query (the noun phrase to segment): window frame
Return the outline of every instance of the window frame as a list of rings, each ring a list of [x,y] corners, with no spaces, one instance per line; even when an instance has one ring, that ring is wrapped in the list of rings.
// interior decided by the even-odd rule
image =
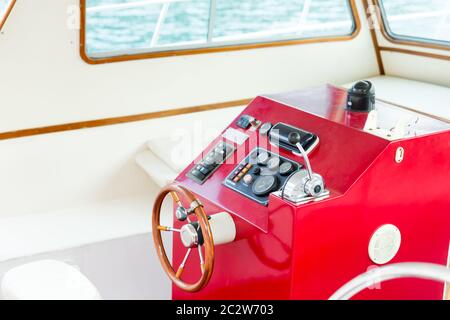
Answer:
[[[375,6],[377,10],[377,18],[379,22],[381,32],[385,39],[393,44],[413,46],[427,48],[442,50],[450,51],[450,44],[445,44],[445,42],[440,41],[431,39],[416,37],[412,37],[397,35],[390,29],[388,20],[387,19],[387,15],[382,0],[373,0]]]
[[[346,41],[354,39],[361,32],[361,22],[357,7],[356,0],[348,0],[351,16],[353,20],[353,30],[350,34],[340,36],[318,37],[311,38],[270,41],[241,44],[233,44],[222,46],[194,48],[190,48],[175,50],[171,50],[152,52],[147,52],[128,54],[122,54],[115,56],[95,58],[88,56],[85,48],[86,38],[86,0],[80,0],[80,54],[83,60],[89,64],[99,64],[126,61],[157,58],[178,56],[199,54],[243,50],[283,46],[316,43],[327,42]]]
[[[16,4],[16,0],[12,0],[5,12],[5,15],[2,17],[0,17],[0,31],[1,31],[12,10],[15,4]]]

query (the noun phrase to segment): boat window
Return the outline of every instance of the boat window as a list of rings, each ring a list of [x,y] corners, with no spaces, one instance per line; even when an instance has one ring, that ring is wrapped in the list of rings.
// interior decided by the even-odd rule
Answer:
[[[6,20],[7,16],[9,13],[11,9],[14,4],[15,0],[0,0],[0,30]]]
[[[255,47],[267,45],[292,43],[300,39],[323,38],[333,38],[353,35],[357,29],[354,17],[354,1],[343,0],[175,0],[82,0],[84,20],[82,35],[84,42],[84,53],[91,59],[127,55],[165,52],[169,55],[182,51],[193,53],[211,48],[222,49],[241,49],[244,45]]]
[[[450,1],[446,0],[380,0],[379,2],[387,36],[395,40],[402,40],[418,42],[425,42],[434,44],[450,46]]]

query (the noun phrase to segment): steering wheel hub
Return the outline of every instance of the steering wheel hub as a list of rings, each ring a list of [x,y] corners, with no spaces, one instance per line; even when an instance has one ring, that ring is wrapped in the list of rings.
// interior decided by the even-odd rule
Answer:
[[[191,224],[185,224],[180,230],[180,235],[181,241],[186,248],[193,248],[198,246],[199,242],[199,236],[197,231],[193,225]]]

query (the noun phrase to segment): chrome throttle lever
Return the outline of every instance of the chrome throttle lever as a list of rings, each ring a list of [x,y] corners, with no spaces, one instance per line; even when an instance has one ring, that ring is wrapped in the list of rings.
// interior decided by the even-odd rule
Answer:
[[[306,152],[300,142],[301,140],[301,135],[297,132],[292,132],[288,134],[288,139],[291,144],[296,145],[302,156],[305,162],[307,169],[310,180],[311,179],[313,178],[313,172],[310,163],[309,158]]]
[[[318,174],[313,172],[308,156],[301,143],[301,135],[297,132],[291,132],[288,136],[289,142],[297,147],[302,157],[303,157],[306,168],[295,173],[290,177],[285,186],[283,192],[283,197],[291,201],[298,203],[315,199],[316,198],[328,195],[330,193],[325,188],[323,177]]]

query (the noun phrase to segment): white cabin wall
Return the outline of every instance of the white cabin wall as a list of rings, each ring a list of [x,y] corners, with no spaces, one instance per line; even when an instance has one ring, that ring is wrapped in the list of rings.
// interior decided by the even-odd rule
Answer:
[[[378,74],[377,64],[361,1],[357,1],[363,28],[356,39],[348,41],[312,44],[153,59],[90,66],[79,57],[79,30],[69,28],[71,7],[79,4],[79,0],[22,0],[17,2],[0,35],[0,88],[1,92],[0,111],[0,132],[58,124],[142,113],[173,108],[250,98],[259,94],[286,91],[327,83],[344,83]]]
[[[400,53],[396,52],[382,51],[383,64],[384,64],[386,75],[426,82],[443,86],[450,87],[450,61],[443,60],[420,56]],[[425,50],[421,49],[422,52],[433,52],[433,50]],[[450,57],[450,50],[445,53]]]
[[[178,136],[188,137],[187,143],[203,145],[213,139],[212,133],[216,132],[214,126],[218,121],[212,122],[205,120],[216,115],[213,111],[202,112],[202,119],[195,114],[156,119],[124,124],[26,137],[17,139],[0,140],[0,219],[25,214],[34,214],[63,211],[68,208],[75,208],[95,203],[107,202],[115,199],[135,197],[147,197],[149,205],[153,203],[153,196],[158,192],[158,188],[135,162],[135,155],[144,149],[147,141],[153,139],[173,137],[174,143],[181,143],[175,140]],[[223,126],[241,111],[240,107],[223,110],[220,116],[225,117]],[[188,156],[193,158],[202,151],[196,145]],[[150,217],[150,205],[148,212],[142,213]],[[201,141],[197,138],[201,131]]]

